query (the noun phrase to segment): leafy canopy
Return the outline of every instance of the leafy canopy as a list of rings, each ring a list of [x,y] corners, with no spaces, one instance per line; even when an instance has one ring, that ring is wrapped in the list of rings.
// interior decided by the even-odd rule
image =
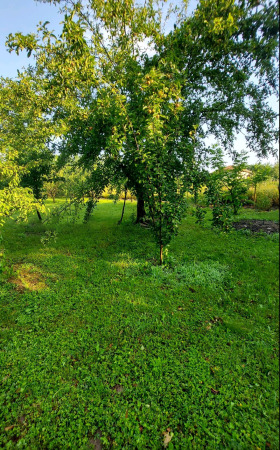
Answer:
[[[62,159],[77,155],[82,165],[91,171],[89,186],[99,192],[113,179],[126,180],[127,186],[135,191],[138,198],[142,197],[148,207],[157,241],[161,248],[168,243],[175,231],[185,209],[184,194],[192,186],[193,174],[207,149],[203,139],[213,133],[227,150],[232,148],[235,133],[245,129],[249,147],[262,156],[273,150],[273,142],[276,138],[274,127],[276,116],[266,101],[276,89],[276,68],[278,33],[276,2],[268,1],[201,0],[193,16],[187,17],[187,3],[183,1],[174,7],[170,3],[151,0],[138,4],[132,0],[82,2],[71,0],[60,0],[61,11],[64,15],[62,35],[56,37],[46,23],[39,25],[37,34],[8,36],[8,48],[17,52],[24,48],[35,55],[36,66],[28,69],[29,78],[37,80],[37,92],[41,93],[43,114],[54,124],[60,124],[61,133],[58,148]],[[164,29],[164,21],[169,18],[174,21],[174,30],[167,34]],[[168,14],[163,13],[170,6]]]

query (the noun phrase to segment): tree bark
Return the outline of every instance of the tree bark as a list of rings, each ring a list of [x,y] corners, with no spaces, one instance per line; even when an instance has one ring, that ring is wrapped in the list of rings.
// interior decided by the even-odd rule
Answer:
[[[122,214],[120,220],[118,221],[118,225],[120,225],[122,221],[124,214],[125,207],[127,196],[127,189],[125,189],[125,196],[123,205]]]
[[[42,221],[42,217],[38,209],[36,209],[37,214],[39,221]]]
[[[164,264],[163,263],[163,246],[164,245],[160,244],[160,265]]]
[[[256,191],[257,185],[255,185],[254,190],[254,207],[256,207]]]
[[[140,194],[137,194],[137,214],[136,223],[138,223],[142,222],[145,215],[146,215],[145,208],[144,199],[142,193],[138,193]]]

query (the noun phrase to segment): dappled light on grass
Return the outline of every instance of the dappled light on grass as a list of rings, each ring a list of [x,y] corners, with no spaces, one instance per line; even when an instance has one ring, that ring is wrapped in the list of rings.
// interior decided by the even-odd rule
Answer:
[[[120,258],[122,258],[112,263],[113,265],[114,266],[120,269],[126,269],[133,268],[137,269],[137,268],[141,267],[142,263],[133,259],[129,254],[125,253],[122,253],[117,256]]]

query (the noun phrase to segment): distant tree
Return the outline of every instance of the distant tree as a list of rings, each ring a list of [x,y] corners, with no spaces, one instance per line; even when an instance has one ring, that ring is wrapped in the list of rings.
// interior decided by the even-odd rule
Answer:
[[[271,176],[273,181],[278,181],[278,190],[279,188],[279,162],[275,164],[272,168]]]
[[[43,187],[43,189],[45,193],[48,197],[52,198],[53,202],[55,202],[55,200],[59,195],[63,196],[63,185],[65,181],[65,179],[62,175],[62,173],[60,173],[54,170],[52,170],[49,174],[48,179],[44,182]]]
[[[252,171],[252,175],[250,179],[250,181],[253,187],[254,191],[253,197],[254,203],[254,205],[256,205],[257,195],[257,188],[258,184],[267,180],[271,175],[272,170],[271,166],[267,165],[260,164],[250,165],[250,170]]]
[[[238,214],[241,205],[248,188],[248,181],[242,176],[242,172],[246,166],[247,155],[243,154],[235,156],[233,165],[229,168],[225,167],[224,162],[224,156],[222,150],[218,147],[213,147],[210,159],[212,168],[215,169],[210,175],[207,182],[205,194],[209,205],[212,207],[212,225],[225,231],[227,231],[231,228],[232,216]]]
[[[229,204],[232,206],[234,215],[237,215],[242,205],[246,195],[248,188],[249,184],[247,178],[244,178],[243,172],[247,165],[247,157],[245,154],[235,155],[233,167],[229,170],[223,169],[223,181],[225,188],[225,195]]]

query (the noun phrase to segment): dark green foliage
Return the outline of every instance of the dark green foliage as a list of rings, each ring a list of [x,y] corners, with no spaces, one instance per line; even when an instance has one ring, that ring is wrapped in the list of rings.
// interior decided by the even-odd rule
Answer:
[[[196,218],[196,223],[200,224],[201,225],[203,224],[207,210],[202,207],[199,205],[197,205],[194,211],[194,214]]]
[[[228,232],[231,228],[231,224],[233,220],[232,214],[233,214],[231,206],[230,206],[222,200],[217,200],[214,204],[212,208],[212,223],[213,227],[216,227],[222,231]]]
[[[22,175],[21,180],[21,186],[30,188],[32,191],[36,199],[41,199],[43,196],[43,187],[44,181],[48,180],[50,174],[52,169],[53,161],[53,154],[47,149],[42,150],[26,152],[19,156],[18,160],[18,164],[26,167],[26,172]]]
[[[86,203],[86,209],[83,221],[84,221],[84,223],[88,222],[89,219],[93,211],[96,206],[97,201],[92,199],[89,199]]]
[[[215,170],[208,176],[205,194],[207,199],[208,205],[212,206],[213,216],[212,220],[213,226],[219,228],[224,231],[229,231],[231,227],[232,215],[236,216],[244,201],[248,190],[249,182],[244,178],[243,171],[246,167],[245,162],[247,158],[242,154],[235,157],[233,166],[224,167],[222,150],[214,146],[210,159],[212,166]]]

